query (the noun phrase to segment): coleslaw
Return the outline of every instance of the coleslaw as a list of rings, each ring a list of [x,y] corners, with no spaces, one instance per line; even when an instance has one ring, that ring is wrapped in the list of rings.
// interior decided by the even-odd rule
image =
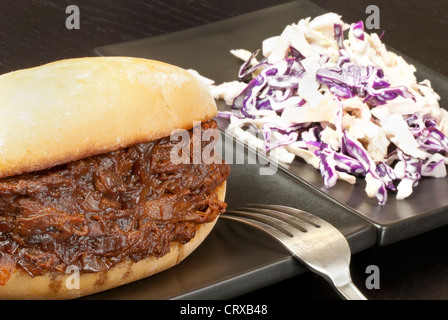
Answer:
[[[215,99],[224,99],[232,110],[219,112],[217,116],[231,119],[228,130],[237,136],[249,125],[258,129],[261,135],[251,137],[263,152],[285,163],[291,163],[297,156],[321,172],[325,188],[332,188],[340,179],[353,184],[359,176],[365,179],[367,196],[376,198],[379,204],[386,204],[389,191],[395,193],[397,199],[404,199],[410,196],[423,176],[446,177],[446,170],[448,146],[448,112],[439,106],[440,97],[431,87],[430,80],[417,81],[414,66],[409,64],[400,56],[386,49],[379,35],[365,31],[362,21],[350,25],[342,21],[340,16],[334,13],[328,13],[317,17],[302,19],[297,23],[288,25],[280,35],[264,40],[260,49],[253,52],[242,49],[231,50],[232,54],[243,61],[237,80],[216,85],[210,83],[210,88]],[[349,34],[344,40],[344,31]]]

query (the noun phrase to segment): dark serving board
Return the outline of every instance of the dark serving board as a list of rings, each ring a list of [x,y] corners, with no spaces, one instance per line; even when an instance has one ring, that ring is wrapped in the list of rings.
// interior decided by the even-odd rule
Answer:
[[[186,68],[194,69],[218,83],[235,79],[241,62],[228,53],[230,49],[244,48],[252,51],[260,47],[262,40],[281,33],[285,26],[308,16],[314,17],[326,12],[309,1],[296,1],[206,25],[165,35],[134,41],[109,45],[95,49],[96,55],[111,56],[120,55],[142,57],[165,61]],[[448,223],[448,179],[426,178],[422,180],[409,199],[398,201],[392,193],[386,205],[378,206],[376,199],[368,198],[364,191],[365,185],[361,178],[355,186],[342,181],[338,182],[336,186],[328,190],[323,187],[322,179],[318,171],[298,159],[293,164],[284,166],[292,179],[317,191],[316,197],[331,199],[336,204],[343,207],[349,212],[355,213],[368,220],[376,226],[378,233],[378,244],[385,245],[411,237]],[[416,66],[418,80],[430,79],[434,88],[440,95],[445,106],[448,96],[448,79],[443,75],[414,60],[405,57],[408,61]],[[219,108],[227,108],[221,102]],[[263,200],[268,195],[260,195]],[[236,201],[230,197],[230,202]],[[386,43],[389,47],[394,45]]]
[[[361,251],[376,244],[385,245],[417,235],[448,223],[448,179],[423,179],[410,198],[398,202],[391,194],[385,207],[377,205],[376,200],[365,196],[362,179],[354,186],[341,181],[330,190],[324,189],[320,173],[299,160],[290,165],[281,165],[275,175],[259,175],[263,160],[251,165],[247,162],[248,156],[254,156],[254,151],[249,148],[235,148],[237,156],[243,153],[245,162],[241,164],[231,164],[232,171],[228,181],[226,201],[230,209],[250,203],[269,203],[289,205],[314,213],[334,224],[347,237],[353,253]],[[250,227],[221,219],[202,245],[178,266],[146,279],[115,289],[88,297],[94,299],[216,299],[230,298],[263,287],[306,271],[305,267],[293,259],[289,253],[269,237]],[[94,54],[104,56],[133,56],[159,60],[195,70],[219,83],[235,79],[240,62],[229,53],[230,49],[242,48],[253,50],[259,47],[263,39],[280,34],[286,25],[309,16],[313,17],[325,13],[323,9],[305,0],[285,4],[202,26],[165,35],[95,48]],[[448,78],[418,62],[404,57],[417,67],[419,79],[429,78],[444,102],[448,97]],[[224,135],[224,145],[233,148],[240,143]],[[223,103],[218,103],[219,108],[227,108]],[[226,125],[221,122],[223,130]]]
[[[226,220],[219,220],[214,229],[197,250],[175,267],[145,279],[101,293],[85,297],[89,299],[228,299],[276,283],[307,271],[305,267],[294,259],[288,251],[268,236],[254,228],[239,223]],[[227,182],[226,200],[230,209],[250,203],[273,203],[289,205],[314,213],[336,226],[346,237],[354,254],[375,245],[376,233],[372,224],[355,214],[348,212],[343,208],[335,205],[331,200],[317,197],[313,190],[300,184],[281,167],[274,175],[259,175],[261,169],[268,168],[267,159],[262,157],[258,158],[253,150],[246,148],[239,142],[224,134],[217,150],[232,150],[235,160],[231,166],[231,174]]]

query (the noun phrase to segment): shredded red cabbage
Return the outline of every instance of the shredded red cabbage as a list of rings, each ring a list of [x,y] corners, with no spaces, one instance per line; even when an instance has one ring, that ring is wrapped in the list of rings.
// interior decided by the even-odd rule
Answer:
[[[261,49],[244,53],[250,57],[242,63],[237,78],[248,85],[234,98],[230,111],[220,111],[217,116],[235,120],[237,125],[245,124],[244,119],[261,133],[266,153],[287,145],[302,149],[316,161],[312,164],[317,168],[317,162],[325,187],[330,188],[341,178],[353,183],[352,176],[362,176],[366,178],[366,191],[377,198],[379,205],[387,202],[388,190],[406,197],[409,189],[417,185],[422,176],[445,176],[448,150],[448,136],[443,133],[437,116],[438,110],[424,114],[403,112],[397,122],[404,120],[409,131],[404,135],[411,147],[392,141],[389,133],[384,133],[385,138],[372,144],[356,139],[349,134],[351,121],[365,120],[368,127],[372,124],[383,129],[381,116],[374,112],[375,107],[389,115],[396,115],[391,106],[418,103],[427,97],[416,89],[417,83],[411,86],[409,81],[401,82],[401,75],[413,74],[415,70],[409,65],[403,67],[405,71],[396,73],[387,58],[398,60],[389,54],[380,41],[384,34],[374,37],[364,32],[364,22],[360,21],[349,26],[341,21],[339,16],[329,13],[312,27],[309,20],[290,26],[281,36],[271,38],[263,43],[263,59],[255,63]],[[335,115],[316,120],[314,108],[331,105],[321,113]],[[418,83],[423,92],[431,87],[429,83]],[[362,103],[363,107],[356,111],[357,106],[348,103]],[[358,119],[351,112],[363,114],[362,119]],[[348,39],[344,39],[344,31],[349,28]],[[277,121],[265,118],[277,116]],[[413,156],[402,151],[411,153],[417,149]],[[298,119],[302,114],[307,119]],[[376,63],[383,58],[383,63]],[[296,152],[299,157],[303,152]],[[372,60],[370,54],[376,55]],[[345,122],[347,115],[350,120]]]

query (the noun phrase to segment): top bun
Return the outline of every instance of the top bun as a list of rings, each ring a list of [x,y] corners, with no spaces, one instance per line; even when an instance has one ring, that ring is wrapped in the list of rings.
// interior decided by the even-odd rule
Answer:
[[[187,71],[178,67],[152,60],[127,57],[90,57],[63,60],[32,68],[11,72],[0,76],[0,177],[4,177],[48,168],[56,165],[115,150],[138,143],[145,142],[169,136],[174,129],[189,129],[193,127],[193,121],[207,121],[216,115],[217,111],[215,101],[205,86]]]

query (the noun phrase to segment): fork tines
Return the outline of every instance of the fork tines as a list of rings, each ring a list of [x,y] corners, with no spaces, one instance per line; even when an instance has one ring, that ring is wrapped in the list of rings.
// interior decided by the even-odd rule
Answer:
[[[320,225],[316,218],[308,213],[298,209],[277,205],[272,205],[250,204],[250,205],[233,210],[228,211],[226,214],[231,219],[230,215],[234,215],[240,218],[249,219],[261,222],[281,231],[289,237],[293,237],[293,232],[291,231],[291,227],[296,231],[307,232],[311,227],[319,228]]]

